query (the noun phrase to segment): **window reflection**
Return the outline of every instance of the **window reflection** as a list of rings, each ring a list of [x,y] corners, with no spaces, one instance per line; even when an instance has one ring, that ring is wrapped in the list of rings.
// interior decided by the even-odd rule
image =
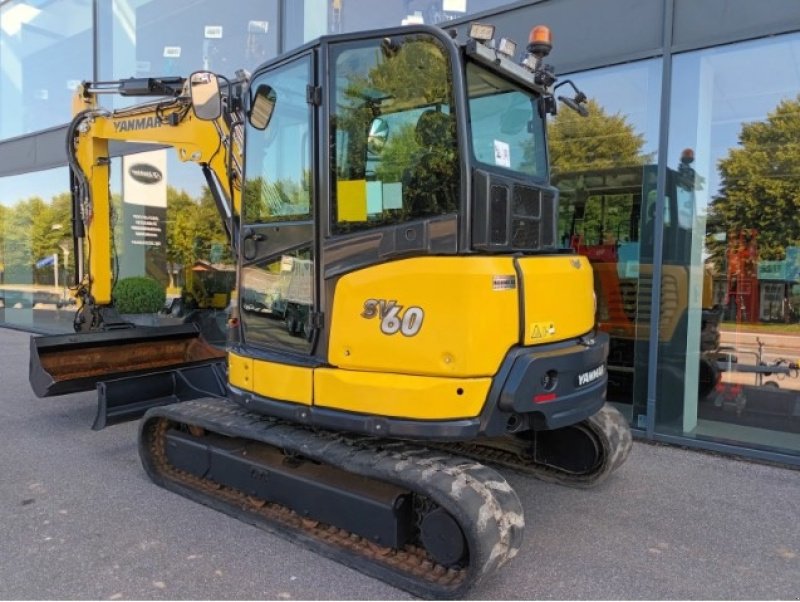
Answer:
[[[0,179],[0,284],[0,319],[10,324],[50,332],[70,332],[75,308],[67,287],[75,276],[71,264],[73,253],[71,235],[71,198],[69,192],[69,177],[66,168],[51,170]]]
[[[376,41],[366,43],[341,45],[333,51],[335,91],[335,103],[331,112],[331,125],[335,142],[332,154],[334,162],[333,232],[340,233],[457,211],[460,187],[455,121],[452,111],[452,79],[449,61],[439,42],[427,36],[416,36],[406,39],[398,36],[390,45]]]
[[[307,354],[312,348],[312,308],[314,296],[313,215],[312,140],[312,111],[307,99],[307,90],[312,78],[312,56],[306,53],[291,61],[264,73],[251,83],[256,95],[263,95],[273,107],[264,131],[251,124],[248,129],[243,218],[246,226],[241,244],[240,301],[243,332],[246,344]]]
[[[40,130],[69,121],[72,92],[83,79],[92,79],[92,4],[78,0],[62,0],[55,3],[44,0],[29,0],[4,3],[0,9],[0,47],[0,139]]]
[[[166,291],[166,304],[162,311],[148,319],[153,325],[195,322],[208,342],[219,345],[225,344],[227,312],[235,282],[235,261],[231,254],[224,229],[212,196],[197,164],[180,162],[173,150],[164,150],[132,154],[112,162],[112,202],[115,208],[114,230],[115,242],[114,250],[118,277],[143,276],[156,280]],[[145,198],[130,176],[130,169],[143,163],[158,166],[164,171],[161,186],[149,185],[145,190]],[[142,230],[151,244],[141,245]],[[145,216],[146,222],[143,228],[141,216]]]
[[[351,0],[347,2],[329,2],[330,9],[329,18],[331,33],[336,33],[414,24],[436,25],[474,13],[507,4],[507,0],[382,0],[380,12],[374,10],[372,0]]]
[[[286,3],[284,20],[287,49],[299,46],[303,43],[327,33],[342,33],[412,24],[434,25],[507,4],[509,0],[380,0],[380,10],[375,10],[375,0],[294,0]]]
[[[571,75],[589,97],[589,118],[583,118],[573,111],[561,110],[548,126],[552,182],[560,189],[559,235],[562,245],[587,256],[593,268],[597,300],[597,318],[599,327],[610,335],[609,377],[608,399],[616,404],[639,427],[645,427],[648,340],[653,266],[653,241],[656,194],[656,153],[661,69],[655,60],[636,64]],[[661,315],[662,337],[671,337],[675,331],[676,312],[674,307],[672,313]]]
[[[241,314],[246,340],[251,344],[276,347],[308,353],[312,331],[310,316],[313,300],[313,262],[311,246],[292,251],[287,251],[279,257],[242,268]]]
[[[185,76],[196,70],[209,70],[232,78],[238,69],[254,70],[257,66],[278,54],[278,0],[237,0],[235,10],[223,10],[215,0],[111,0],[98,2],[99,79],[118,79],[134,77]],[[118,107],[130,105],[133,100],[114,97],[102,99]]]
[[[659,401],[680,394],[675,410],[657,415],[659,430],[760,446],[800,450],[800,375],[796,363],[800,354],[800,315],[796,308],[800,282],[800,144],[800,79],[794,59],[800,52],[800,35],[792,34],[766,40],[725,46],[675,57],[670,138],[670,167],[691,182],[692,198],[685,196],[678,217],[690,225],[686,241],[665,241],[664,254],[680,245],[689,250],[684,262],[691,274],[688,288],[682,294],[690,310],[684,339],[677,343],[673,354],[686,360],[663,368],[659,384]],[[698,356],[711,357],[710,370],[714,385],[706,394],[694,384],[703,378],[694,361]],[[741,73],[750,73],[746,86],[742,85]]]
[[[271,88],[275,97],[274,109],[268,126],[262,131],[250,127],[248,131],[246,167],[246,185],[244,199],[244,216],[246,223],[258,223],[306,219],[312,214],[311,198],[312,194],[310,108],[306,98],[306,89],[310,76],[311,62],[305,57],[285,67],[268,73],[253,82],[253,89],[258,90],[262,86]]]
[[[548,172],[544,138],[544,122],[538,112],[538,97],[472,63],[468,63],[466,68],[469,106],[469,117],[473,154],[478,162],[506,169],[544,180]]]

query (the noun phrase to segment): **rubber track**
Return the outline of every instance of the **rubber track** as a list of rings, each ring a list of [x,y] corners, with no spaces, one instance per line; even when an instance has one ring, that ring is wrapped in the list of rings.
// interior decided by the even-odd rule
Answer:
[[[606,403],[595,415],[569,428],[579,428],[597,441],[602,454],[591,470],[585,473],[577,474],[563,471],[548,465],[538,463],[531,458],[527,449],[530,444],[527,440],[507,436],[495,439],[480,440],[475,442],[434,444],[434,448],[463,455],[480,461],[511,468],[545,481],[577,488],[589,488],[598,485],[623,464],[628,456],[632,447],[632,435],[627,421],[618,410]]]
[[[517,554],[521,544],[524,522],[522,506],[508,483],[495,471],[471,460],[401,442],[312,430],[263,416],[250,414],[232,401],[207,398],[151,409],[140,422],[139,451],[145,469],[154,482],[172,491],[280,535],[362,572],[421,597],[434,598],[456,598]],[[338,528],[306,519],[285,507],[252,498],[243,493],[167,466],[164,435],[175,423],[196,426],[222,435],[259,441],[297,455],[341,468],[349,472],[395,484],[425,496],[446,510],[457,520],[467,540],[468,560],[462,568],[447,568],[434,562],[421,548],[409,545],[402,550],[380,548],[367,540]]]

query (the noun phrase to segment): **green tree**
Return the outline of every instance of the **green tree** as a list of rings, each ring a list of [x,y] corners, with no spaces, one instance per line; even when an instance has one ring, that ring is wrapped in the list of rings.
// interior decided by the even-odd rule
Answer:
[[[47,205],[39,196],[19,201],[8,212],[5,236],[5,274],[7,282],[20,283],[30,283],[33,279],[34,264],[40,258],[34,255],[34,238],[42,238],[36,231],[36,220],[46,212]]]
[[[195,199],[184,191],[167,186],[167,224],[166,228],[167,248],[166,254],[171,278],[173,273],[180,267],[189,268],[198,260],[209,261],[212,245],[221,244],[225,250],[220,261],[225,264],[233,262],[223,224],[210,191],[207,187],[203,187],[200,199]],[[169,284],[174,287],[174,281]]]
[[[173,274],[179,266],[190,266],[195,262],[194,242],[197,227],[196,202],[184,191],[180,191],[171,186],[167,186],[166,237],[167,246],[166,253],[170,276],[170,286],[174,286]]]
[[[594,99],[590,99],[588,103],[589,117],[583,117],[562,105],[557,116],[550,121],[548,129],[550,163],[554,173],[562,173],[584,171],[622,166],[641,165],[652,161],[652,156],[643,154],[644,135],[636,132],[625,116],[618,113],[611,115]]]
[[[202,191],[197,214],[200,221],[199,234],[199,244],[198,249],[203,259],[210,261],[211,249],[213,245],[222,245],[225,250],[219,263],[232,263],[234,260],[231,254],[224,225],[210,190],[204,186]]]
[[[719,193],[712,201],[709,212],[707,246],[719,267],[723,259],[728,244],[718,234],[725,233],[728,238],[736,237],[743,231],[756,230],[759,260],[784,260],[787,246],[797,245],[800,240],[800,95],[795,99],[783,101],[762,121],[743,124],[738,137],[740,146],[731,149],[718,165],[722,181]]]
[[[560,205],[559,232],[571,232],[574,207],[570,208],[570,187],[579,186],[582,179],[577,177],[559,178],[568,175],[589,174],[594,171],[619,167],[642,166],[653,161],[652,155],[643,153],[644,136],[636,131],[623,114],[608,114],[598,101],[591,99],[587,103],[590,116],[584,117],[560,104],[558,115],[550,121],[548,129],[549,156],[554,182],[562,188],[563,201]],[[628,221],[632,199],[629,194],[609,195],[601,197],[587,197],[584,201],[580,227],[575,231],[584,237],[584,244],[602,244],[606,242],[606,233],[613,239],[629,229]]]
[[[406,39],[395,53],[384,53],[384,60],[380,60],[370,72],[367,80],[354,80],[346,94],[363,99],[374,96],[375,89],[379,90],[381,97],[390,98],[393,106],[419,106],[420,104],[449,103],[452,87],[451,76],[443,50],[426,36],[420,40]]]
[[[452,103],[452,79],[447,58],[439,44],[424,36],[417,39],[405,38],[394,45],[384,44],[380,51],[372,48],[359,51],[359,56],[353,56],[354,66],[351,72],[347,59],[337,63],[339,78],[346,77],[346,83],[338,92],[335,126],[338,131],[347,133],[346,152],[348,159],[337,165],[340,177],[347,179],[359,179],[367,176],[367,141],[370,125],[377,116],[417,109],[450,107]],[[393,131],[382,154],[382,177],[397,181],[419,147],[412,130],[402,126],[398,131]]]
[[[420,145],[416,138],[415,123],[404,124],[396,131],[392,133],[382,151],[380,157],[380,162],[376,170],[377,179],[386,182],[398,182],[402,180],[405,172],[413,162],[414,157],[420,152]]]

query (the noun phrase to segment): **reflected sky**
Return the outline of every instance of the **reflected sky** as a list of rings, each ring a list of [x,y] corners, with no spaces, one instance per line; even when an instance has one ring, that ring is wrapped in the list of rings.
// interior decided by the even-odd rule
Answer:
[[[39,197],[48,202],[55,196],[69,191],[69,175],[66,167],[59,168],[14,176],[0,178],[0,204],[7,206],[12,206],[18,202],[33,197]],[[168,185],[184,191],[194,198],[199,198],[205,183],[200,166],[194,163],[185,163],[178,160],[176,153],[172,150],[168,150],[167,172],[166,176]],[[111,166],[111,185],[112,193],[121,193],[121,165],[119,159],[114,159]]]
[[[9,207],[14,205],[18,202],[33,197],[38,197],[49,202],[51,198],[59,194],[69,191],[69,177],[67,167],[62,167],[38,172],[0,178],[0,204]]]
[[[709,184],[696,195],[700,211],[718,193],[721,182],[718,166],[720,160],[727,156],[731,148],[739,146],[738,138],[743,124],[756,121],[764,121],[769,113],[783,100],[796,98],[800,90],[800,34],[792,34],[678,55],[674,57],[668,165],[676,169],[683,148],[694,148],[696,158],[694,168]]]
[[[72,92],[79,80],[92,78],[92,5],[82,0],[28,0],[6,3],[0,8],[0,138],[8,138],[60,124],[69,119]]]

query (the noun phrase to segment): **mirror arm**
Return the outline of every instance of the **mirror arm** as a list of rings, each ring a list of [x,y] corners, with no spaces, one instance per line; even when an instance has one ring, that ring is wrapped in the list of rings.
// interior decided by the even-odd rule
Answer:
[[[587,97],[569,78],[557,84],[553,89],[553,94],[560,86],[569,85],[575,93],[575,98],[570,98],[563,96],[559,96],[558,99],[572,109],[584,117],[588,116],[588,109],[582,104],[587,101]]]

